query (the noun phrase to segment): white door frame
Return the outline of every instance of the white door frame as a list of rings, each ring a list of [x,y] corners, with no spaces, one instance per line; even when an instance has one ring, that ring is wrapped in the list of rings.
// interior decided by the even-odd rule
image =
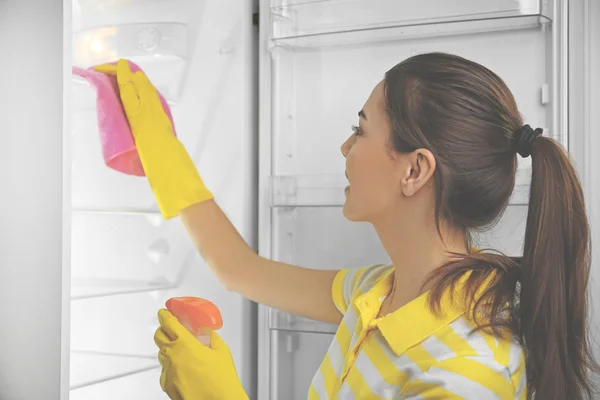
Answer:
[[[590,314],[592,321],[591,336],[596,357],[600,359],[600,297],[597,293],[600,285],[600,119],[600,39],[600,2],[596,0],[570,1],[569,16],[569,52],[569,147],[573,161],[576,163],[584,187],[592,233],[592,269],[589,294],[590,298]],[[600,375],[594,378],[600,384]]]

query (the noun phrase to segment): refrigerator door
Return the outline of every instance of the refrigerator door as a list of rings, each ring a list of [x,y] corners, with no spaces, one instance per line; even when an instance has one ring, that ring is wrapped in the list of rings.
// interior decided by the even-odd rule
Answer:
[[[340,146],[351,133],[350,127],[374,86],[382,79],[385,71],[404,59],[419,53],[437,51],[455,53],[485,65],[503,78],[511,89],[528,124],[544,128],[544,133],[566,143],[566,92],[567,54],[565,10],[566,2],[559,0],[493,0],[489,1],[427,0],[417,2],[405,0],[262,0],[260,11],[260,147],[259,250],[264,256],[306,267],[331,269],[363,266],[387,261],[387,257],[370,225],[348,223],[341,214],[346,180]],[[306,399],[310,379],[320,364],[335,326],[307,320],[264,307],[259,308],[259,399]],[[530,177],[529,160],[520,160],[516,189],[506,214],[493,230],[477,237],[477,242],[516,255],[521,251]]]
[[[256,309],[250,302],[222,287],[196,252],[179,219],[163,221],[146,179],[122,174],[106,167],[100,151],[95,92],[85,81],[74,78],[72,85],[72,163],[69,167],[72,180],[72,208],[71,370],[70,395],[71,400],[166,399],[159,385],[160,368],[153,336],[158,324],[156,314],[168,298],[175,296],[199,296],[213,301],[221,310],[224,324],[220,334],[230,346],[240,377],[249,393],[254,393],[254,352]],[[251,3],[239,0],[200,2],[191,0],[125,1],[99,0],[73,0],[73,64],[82,68],[127,57],[140,65],[170,104],[178,135],[195,162],[205,182],[246,241],[255,247],[254,204],[256,183],[253,179],[256,157],[254,153],[255,119],[252,70],[256,39]]]

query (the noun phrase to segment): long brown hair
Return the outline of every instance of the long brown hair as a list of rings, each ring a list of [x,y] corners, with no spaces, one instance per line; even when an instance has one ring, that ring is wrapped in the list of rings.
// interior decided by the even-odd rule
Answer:
[[[522,257],[509,257],[496,252],[474,252],[466,256],[455,254],[451,261],[434,271],[426,283],[432,283],[430,306],[439,313],[441,294],[455,286],[468,271],[465,300],[479,329],[486,329],[498,336],[512,333],[525,349],[528,398],[576,400],[592,396],[590,369],[598,369],[590,348],[587,327],[587,290],[590,267],[590,235],[582,188],[574,168],[565,152],[557,142],[544,135],[529,141],[530,147],[523,156],[532,156],[532,177],[526,229]],[[392,144],[397,152],[409,152],[425,147],[435,155],[437,166],[434,176],[436,187],[436,222],[439,229],[441,219],[464,233],[470,247],[472,231],[485,229],[498,221],[508,204],[514,188],[519,141],[523,132],[523,121],[512,94],[500,77],[481,65],[458,56],[442,53],[430,53],[414,56],[393,67],[385,76],[386,104],[393,131]]]

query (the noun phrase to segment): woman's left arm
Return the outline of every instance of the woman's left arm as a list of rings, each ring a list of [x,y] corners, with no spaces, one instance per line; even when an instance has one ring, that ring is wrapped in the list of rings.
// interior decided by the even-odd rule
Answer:
[[[159,358],[162,368],[160,379],[161,387],[171,399],[184,400],[202,399],[207,400],[227,399],[234,400],[249,400],[239,379],[230,350],[226,344],[214,330],[211,337],[211,347],[207,347],[202,344],[167,310],[161,309],[158,314],[160,325],[155,334],[154,339],[159,349]]]

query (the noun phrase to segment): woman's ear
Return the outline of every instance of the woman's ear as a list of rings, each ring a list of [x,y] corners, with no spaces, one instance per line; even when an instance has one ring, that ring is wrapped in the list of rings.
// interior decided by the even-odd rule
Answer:
[[[418,149],[407,155],[406,162],[404,165],[401,184],[404,196],[412,196],[418,192],[421,188],[427,185],[434,173],[436,168],[436,161],[432,152],[426,149]]]

